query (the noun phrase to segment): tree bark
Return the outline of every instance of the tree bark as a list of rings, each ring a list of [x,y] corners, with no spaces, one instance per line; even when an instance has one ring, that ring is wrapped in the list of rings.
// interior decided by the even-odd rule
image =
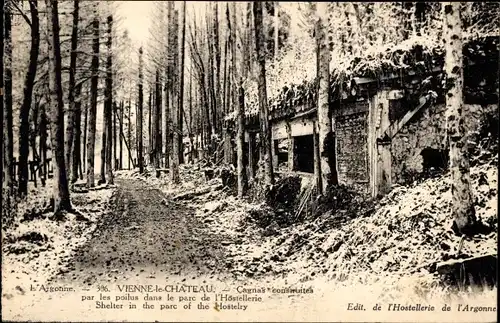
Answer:
[[[123,142],[122,136],[120,136],[119,143],[119,169],[122,170],[123,168],[123,146],[122,142]],[[123,134],[123,129],[124,103],[125,102],[121,101],[120,108],[119,127],[120,134]]]
[[[152,166],[154,162],[154,147],[153,134],[153,130],[152,126],[153,118],[152,114],[153,112],[153,87],[151,83],[149,88],[148,107],[148,143],[149,161]]]
[[[222,100],[221,97],[221,75],[220,71],[221,67],[221,54],[219,36],[219,27],[218,8],[218,4],[216,1],[214,4],[213,18],[214,38],[215,69],[215,94],[216,102],[217,118],[220,123],[218,127],[220,129],[222,112],[220,108]]]
[[[70,199],[64,154],[64,109],[61,70],[61,60],[59,30],[59,22],[57,1],[53,0],[47,0],[47,7],[49,14],[48,26],[50,27],[51,41],[49,53],[49,81],[50,103],[52,105],[51,114],[51,131],[52,151],[55,158],[54,167],[55,182],[54,199],[54,212],[57,217],[61,211],[72,211]]]
[[[172,90],[170,97],[171,114],[172,126],[172,152],[171,150],[172,157],[170,171],[172,183],[176,184],[180,182],[179,169],[178,170],[179,160],[179,130],[178,123],[179,119],[178,115],[180,110],[178,98],[178,89],[177,84],[179,71],[177,66],[178,52],[178,11],[174,9],[173,18],[173,23],[170,25],[173,26],[173,63],[173,84],[171,84]]]
[[[75,118],[74,123],[75,127],[73,131],[73,141],[71,149],[71,156],[72,160],[70,164],[72,169],[71,172],[71,183],[75,183],[78,178],[79,167],[81,164],[81,102],[81,84],[76,86],[75,91],[75,101],[74,108]]]
[[[113,172],[112,171],[113,164],[112,160],[113,146],[113,137],[112,139],[113,131],[112,117],[113,109],[113,67],[112,54],[113,56],[112,47],[112,38],[113,18],[110,14],[107,19],[108,27],[107,53],[106,76],[106,100],[104,105],[105,119],[105,131],[107,135],[105,144],[106,152],[105,150],[106,175],[109,184],[114,184]]]
[[[166,52],[167,54],[167,60],[165,76],[164,97],[165,101],[164,106],[165,107],[164,112],[165,116],[164,120],[165,140],[165,160],[166,166],[171,167],[172,149],[172,122],[171,117],[173,108],[172,103],[173,90],[172,86],[173,82],[173,68],[174,70],[173,61],[173,30],[172,32],[173,9],[174,5],[172,1],[167,1],[167,18],[168,22],[167,33],[168,35]]]
[[[71,165],[72,158],[71,157],[72,146],[73,142],[74,130],[76,126],[75,91],[75,79],[77,58],[78,38],[79,7],[79,0],[74,0],[73,21],[72,25],[71,48],[69,74],[69,80],[68,97],[69,109],[67,112],[67,118],[65,150],[65,161],[69,176],[73,179],[72,172],[73,168]]]
[[[41,109],[40,114],[40,146],[39,144],[41,163],[42,163],[41,172],[42,173],[40,177],[42,185],[44,188],[47,175],[47,122],[47,117],[46,113],[45,104],[42,104],[40,108]]]
[[[463,96],[463,58],[462,49],[463,45],[462,38],[461,22],[460,3],[447,3],[442,4],[444,5],[444,35],[443,40],[445,48],[445,61],[446,83],[447,90],[446,99],[446,114],[447,132],[450,148],[450,168],[452,179],[452,211],[454,218],[454,225],[458,230],[459,233],[467,235],[473,234],[472,229],[476,223],[476,218],[470,181],[470,172],[469,157],[467,141],[467,130],[465,127],[466,114],[464,113]]]
[[[246,77],[247,72],[245,68],[246,64],[242,59],[241,66],[241,72],[242,74],[237,83],[236,74],[233,78],[234,82],[234,92],[238,94],[238,100],[235,101],[237,112],[237,133],[236,137],[237,155],[237,178],[238,196],[241,197],[245,195],[247,186],[244,161],[244,131],[245,133],[244,124],[244,111],[245,97],[243,85],[244,78]],[[233,33],[231,37],[234,41],[235,31],[237,29],[236,16],[236,5],[233,1],[232,6],[233,27],[232,30]],[[232,68],[234,75],[236,72],[236,47],[233,40],[232,43],[232,54],[233,58],[232,63]],[[245,45],[245,39],[243,39],[243,50],[248,50]]]
[[[113,141],[112,145],[113,149],[113,167],[116,171],[118,168],[117,147],[117,109],[117,105],[116,101],[113,101],[112,106],[112,115],[113,123],[112,121],[113,133]]]
[[[152,141],[154,146],[153,149],[153,164],[156,169],[160,168],[160,161],[162,157],[162,138],[160,130],[162,122],[161,114],[162,102],[161,84],[160,77],[160,71],[158,70],[156,71],[155,90],[154,111],[152,124],[153,136]],[[156,174],[158,178],[161,173],[158,172]]]
[[[128,130],[127,137],[129,145],[132,145],[132,133],[131,124],[132,126],[131,119],[131,100],[129,97],[128,106],[128,116],[127,114],[128,123],[127,132]],[[132,147],[129,147],[128,164],[128,170],[132,169],[131,168],[132,161],[131,152]]]
[[[88,122],[87,151],[87,187],[91,188],[95,186],[94,171],[94,159],[95,145],[96,123],[97,102],[98,80],[99,58],[99,17],[96,9],[94,20],[92,24],[94,32],[93,37],[93,53],[91,65],[91,71],[92,75],[91,80],[91,91],[90,89],[91,100],[89,108]]]
[[[186,22],[186,3],[187,2],[183,1],[182,26],[181,36],[180,53],[180,75],[179,93],[179,97],[178,104],[179,108],[178,117],[179,133],[178,144],[179,164],[184,163],[183,152],[183,127],[184,117],[183,119],[184,111],[184,76],[185,54],[185,44]]]
[[[7,11],[5,7],[5,0],[0,0],[0,6],[2,10],[0,14],[0,35],[3,35],[0,38],[0,87],[2,92],[2,96],[0,99],[0,125],[2,125],[2,128],[5,127],[4,120],[4,95],[3,91],[4,87],[4,20],[4,16]],[[0,151],[0,184],[2,187],[2,192],[1,201],[4,201],[3,189],[4,175],[4,142],[5,137],[3,128],[1,132]]]
[[[18,192],[20,196],[26,196],[28,192],[28,180],[29,172],[28,167],[29,145],[29,116],[32,103],[33,90],[37,69],[40,39],[38,8],[37,0],[29,1],[31,20],[31,44],[29,65],[25,80],[23,102],[20,110],[19,143],[18,185]]]
[[[316,32],[318,68],[317,72],[319,83],[317,104],[318,118],[318,123],[320,170],[318,183],[319,185],[318,189],[322,194],[326,194],[328,186],[337,182],[336,169],[334,162],[334,136],[332,129],[331,115],[329,105],[329,93],[330,75],[329,71],[330,57],[330,52],[328,46],[328,40],[326,36],[327,22],[328,3],[316,3],[318,19]]]
[[[236,85],[234,82],[234,69],[236,65],[235,60],[236,51],[235,40],[235,31],[234,20],[235,14],[230,14],[231,11],[235,10],[235,6],[232,2],[230,11],[229,7],[227,3],[226,12],[227,25],[229,31],[228,36],[225,61],[227,70],[224,84],[225,88],[224,107],[225,113],[228,114],[233,110],[229,106],[235,107],[233,99],[233,105],[230,104],[230,98],[234,99],[234,95],[230,97],[230,89],[232,84],[234,90]],[[230,124],[227,120],[224,123],[223,135],[224,143],[224,160],[227,165],[232,164],[232,158],[233,154],[231,141]],[[228,63],[228,55],[230,55],[230,60]]]
[[[4,43],[4,88],[3,98],[4,118],[3,128],[4,142],[4,154],[3,159],[5,176],[4,181],[4,192],[7,202],[9,202],[14,192],[14,180],[13,157],[13,126],[12,95],[12,25],[11,8],[6,1],[4,5],[4,35],[3,39]]]
[[[269,187],[274,184],[274,172],[272,163],[271,140],[271,130],[269,126],[269,117],[266,84],[265,55],[265,39],[263,29],[263,10],[261,2],[257,1],[253,3],[254,22],[255,32],[258,74],[258,91],[260,126],[260,140],[263,153],[264,173],[264,184]]]
[[[84,127],[83,134],[83,151],[82,162],[84,166],[84,171],[86,174],[88,165],[86,162],[86,158],[87,136],[88,121],[89,107],[90,106],[88,102],[87,102],[85,106],[84,123],[83,122]]]
[[[136,120],[137,124],[136,133],[138,145],[137,150],[137,155],[139,171],[141,174],[144,172],[143,157],[143,140],[142,136],[143,112],[143,51],[142,46],[139,50],[139,73],[138,96],[138,106]]]

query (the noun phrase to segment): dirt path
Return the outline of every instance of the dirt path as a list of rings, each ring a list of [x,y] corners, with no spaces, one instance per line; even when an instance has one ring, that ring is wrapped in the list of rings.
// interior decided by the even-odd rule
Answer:
[[[67,271],[55,277],[53,281],[89,285],[99,283],[123,281],[131,278],[135,281],[145,278],[170,278],[174,275],[196,278],[202,276],[214,279],[228,277],[224,270],[224,259],[222,246],[218,242],[225,238],[219,234],[210,233],[202,222],[194,216],[194,211],[187,206],[166,199],[160,191],[148,187],[145,182],[135,179],[117,179],[117,191],[111,202],[111,212],[99,222],[93,235],[84,246],[77,251]]]

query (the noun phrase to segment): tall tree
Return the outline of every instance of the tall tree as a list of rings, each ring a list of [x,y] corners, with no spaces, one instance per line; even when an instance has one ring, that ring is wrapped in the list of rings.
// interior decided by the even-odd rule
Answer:
[[[231,109],[228,107],[232,106],[234,110],[235,99],[234,101],[235,95],[236,84],[234,81],[235,77],[236,55],[236,32],[235,19],[236,15],[233,11],[237,8],[233,2],[231,5],[231,11],[229,8],[229,4],[226,5],[226,19],[229,32],[228,33],[226,59],[225,59],[227,67],[225,83],[225,113],[230,113]],[[231,140],[230,124],[227,120],[224,124],[223,134],[224,144],[224,159],[226,164],[232,164],[233,150]],[[233,92],[229,90],[232,84],[233,88]],[[233,100],[233,104],[229,104],[231,98]],[[231,60],[227,60],[229,56]],[[231,92],[234,95],[230,95]]]
[[[71,40],[71,52],[70,56],[69,79],[68,97],[69,109],[67,113],[67,120],[65,150],[65,157],[66,167],[69,173],[72,169],[71,164],[72,159],[71,156],[74,132],[76,127],[76,116],[77,112],[75,108],[76,104],[75,92],[76,78],[77,51],[78,45],[78,35],[79,13],[79,0],[74,0],[73,5],[73,18]]]
[[[6,11],[5,4],[5,0],[0,0],[0,8],[2,8],[0,15],[0,35],[3,37],[0,37],[0,87],[3,92],[4,86],[4,15]],[[1,134],[0,149],[0,183],[2,191],[1,200],[3,203],[3,190],[4,168],[4,132],[2,129]],[[0,99],[0,125],[4,126],[4,96],[2,91],[2,96]]]
[[[183,1],[182,22],[181,38],[180,49],[180,69],[179,76],[180,80],[179,89],[179,98],[178,102],[179,110],[178,116],[179,134],[178,143],[179,159],[179,163],[184,163],[183,156],[183,127],[184,117],[183,119],[184,111],[184,81],[185,57],[185,43],[186,21],[186,1]]]
[[[159,114],[161,110],[161,89],[160,72],[157,68],[155,78],[155,97],[153,109],[152,126],[152,150],[153,166],[158,170],[160,166],[161,152],[161,146],[162,138],[159,129],[161,126],[161,118],[159,118]],[[160,174],[159,171],[156,174],[158,178]]]
[[[74,97],[75,103],[74,102],[75,115],[73,135],[73,142],[71,148],[71,161],[70,165],[71,169],[71,183],[75,183],[78,178],[78,173],[82,163],[81,160],[81,113],[82,115],[81,102],[82,98],[81,95],[81,91],[82,85],[78,84],[75,88],[75,93]]]
[[[107,43],[107,52],[106,75],[106,88],[104,110],[105,114],[105,118],[104,122],[105,126],[106,140],[105,144],[106,150],[105,155],[106,171],[106,175],[109,184],[114,184],[112,168],[113,150],[112,151],[113,139],[112,137],[113,133],[112,115],[113,111],[113,62],[112,58],[113,56],[112,41],[113,17],[111,15],[107,17],[108,30],[107,35],[108,36]]]
[[[233,81],[234,105],[237,112],[237,133],[236,137],[237,155],[237,178],[238,196],[242,197],[245,193],[246,189],[246,183],[244,159],[244,98],[243,83],[245,76],[246,78],[245,64],[242,59],[242,74],[238,81],[236,78],[236,48],[234,39],[235,37],[235,30],[238,28],[236,18],[236,3],[232,1],[232,17],[233,25],[231,31],[231,49],[233,58],[232,59]],[[243,40],[243,45],[245,45],[245,40]]]
[[[178,39],[178,11],[174,9],[173,16],[173,22],[171,23],[173,35],[173,45],[171,49],[173,52],[172,58],[173,66],[173,81],[171,85],[172,90],[169,96],[170,100],[169,104],[171,108],[172,134],[172,146],[171,155],[172,155],[170,171],[172,183],[180,183],[179,168],[179,126],[178,128],[179,117],[178,117],[180,110],[178,98],[179,98],[178,92],[179,88],[177,83],[179,78],[178,57],[179,44]]]
[[[4,193],[8,203],[14,191],[13,145],[13,126],[12,95],[12,17],[11,6],[8,1],[5,1],[3,13],[4,17],[4,32],[3,36],[4,46],[4,91],[3,95],[4,121],[3,125],[4,141],[3,140],[5,154],[3,157],[5,176],[4,183],[5,189]]]
[[[120,134],[119,145],[119,168],[120,170],[123,169],[123,137],[123,125],[124,107],[124,103],[125,102],[121,101],[119,111],[119,130]]]
[[[254,25],[255,30],[256,52],[257,59],[258,87],[259,114],[260,124],[260,140],[264,166],[264,183],[266,186],[270,186],[274,184],[274,172],[272,162],[271,139],[271,130],[269,124],[269,115],[267,98],[266,81],[265,54],[265,40],[263,24],[263,10],[262,3],[258,1],[253,3]]]
[[[165,71],[166,75],[165,74],[164,97],[164,111],[165,119],[164,117],[165,143],[165,161],[168,166],[171,167],[172,149],[172,121],[171,117],[172,113],[173,92],[172,88],[173,80],[173,67],[174,69],[173,56],[173,26],[172,22],[173,18],[174,3],[168,0],[167,5],[167,44],[166,53],[167,59]]]
[[[214,44],[215,72],[214,76],[215,78],[215,97],[218,116],[222,114],[219,112],[222,100],[221,97],[221,72],[220,74],[221,66],[221,54],[219,34],[219,30],[218,3],[214,1],[213,16],[213,23],[214,41],[213,46]],[[219,120],[222,118],[218,118]]]
[[[94,17],[92,25],[93,29],[93,53],[91,65],[91,72],[92,74],[91,79],[90,98],[91,102],[89,107],[88,122],[87,151],[87,187],[95,187],[94,170],[94,160],[95,144],[96,124],[98,80],[99,68],[99,48],[100,44],[99,37],[99,26],[98,7],[98,3],[94,3],[95,8]]]
[[[25,79],[23,100],[20,111],[19,144],[18,183],[18,192],[20,196],[26,196],[28,192],[28,180],[29,172],[28,167],[29,145],[29,118],[32,101],[34,84],[37,71],[37,67],[39,51],[40,37],[39,25],[38,6],[37,0],[29,0],[31,20],[30,19],[31,41],[29,64]]]
[[[469,157],[467,141],[467,132],[465,126],[465,120],[466,116],[464,112],[463,97],[463,58],[462,49],[463,45],[462,38],[460,3],[456,2],[450,3],[448,2],[443,4],[444,12],[444,24],[443,41],[445,49],[445,67],[447,92],[446,97],[446,113],[447,135],[450,147],[450,168],[452,179],[452,210],[454,217],[454,224],[459,232],[466,235],[472,233],[471,229],[476,223],[475,209],[473,203],[473,198],[470,186],[470,172]]]
[[[319,81],[317,105],[318,117],[319,151],[320,165],[318,182],[320,186],[318,189],[325,195],[329,184],[337,184],[337,179],[334,161],[334,150],[333,143],[335,142],[332,128],[331,115],[329,105],[329,90],[330,78],[329,67],[331,58],[326,33],[328,27],[327,24],[328,3],[322,2],[316,3],[317,17],[316,33],[317,49],[317,76]]]
[[[127,122],[127,140],[130,146],[132,145],[132,131],[131,112],[132,108],[131,107],[131,98],[129,95],[128,105]],[[132,161],[131,152],[132,151],[129,150],[133,148],[129,147],[128,162],[128,168],[130,171],[133,160]]]
[[[139,173],[143,173],[144,170],[143,165],[143,138],[142,134],[143,114],[143,50],[141,46],[139,49],[139,72],[138,95],[138,106],[136,120],[137,124],[136,133],[138,146],[137,144],[137,156],[139,169]]]
[[[64,110],[61,68],[61,54],[60,47],[59,26],[58,5],[56,0],[46,0],[49,22],[48,20],[49,33],[51,36],[49,55],[49,98],[51,109],[51,138],[53,154],[55,158],[54,169],[55,180],[54,199],[54,214],[58,217],[61,211],[72,211],[64,155]]]

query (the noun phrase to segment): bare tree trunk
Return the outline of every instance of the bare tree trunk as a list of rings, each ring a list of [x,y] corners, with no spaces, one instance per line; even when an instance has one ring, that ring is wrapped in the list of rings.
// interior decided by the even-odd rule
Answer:
[[[123,140],[121,135],[119,141],[119,169],[122,170],[123,168],[123,148],[122,144]],[[123,127],[124,103],[125,102],[121,101],[120,108],[119,127],[120,134],[123,134]]]
[[[3,95],[4,121],[3,126],[4,142],[4,148],[5,156],[3,156],[3,160],[5,173],[4,186],[4,193],[8,204],[14,192],[14,180],[13,157],[13,122],[12,99],[12,33],[12,22],[10,6],[6,2],[4,6],[4,35],[3,39],[4,45],[4,85],[5,87]]]
[[[166,166],[171,167],[172,149],[172,118],[171,120],[173,105],[172,107],[173,97],[173,68],[174,70],[173,61],[173,36],[172,25],[174,5],[172,1],[167,1],[167,19],[168,23],[167,32],[168,36],[166,54],[167,52],[167,59],[164,92],[164,97],[165,101],[164,105],[165,109],[164,112],[165,116],[164,120],[165,140],[165,160]]]
[[[112,70],[113,66],[112,57],[112,36],[113,18],[110,14],[107,19],[108,27],[107,53],[106,76],[106,100],[104,105],[105,117],[105,131],[107,135],[105,146],[106,150],[105,155],[106,171],[106,175],[109,184],[114,184],[113,171],[112,173],[113,162],[112,164],[113,140],[112,136],[113,134],[112,116],[113,108],[113,74]]]
[[[38,132],[39,118],[39,109],[40,103],[35,94],[34,99],[34,103],[32,112],[30,122],[33,127],[30,131],[29,141],[30,141],[29,145],[30,145],[32,153],[34,165],[32,169],[30,166],[30,173],[31,171],[34,182],[35,189],[37,187],[36,170],[35,172],[36,167],[35,165],[39,164],[39,157],[37,153],[36,141],[36,137]]]
[[[161,111],[162,105],[162,95],[161,88],[160,71],[157,69],[156,73],[155,88],[154,116],[153,121],[153,138],[154,147],[153,149],[154,153],[153,158],[154,162],[154,166],[156,169],[160,168],[160,162],[162,158],[162,134],[160,130],[162,123]],[[161,173],[158,172],[156,174],[158,178]]]
[[[114,169],[117,170],[118,168],[117,146],[117,109],[118,109],[116,101],[114,101],[112,106],[113,106],[112,116],[113,120],[113,144],[112,142],[113,150],[113,161]]]
[[[65,144],[65,164],[68,171],[68,177],[72,178],[78,176],[72,176],[73,167],[71,165],[72,160],[71,155],[73,141],[74,131],[76,125],[75,96],[75,79],[77,59],[78,35],[79,11],[79,0],[74,0],[73,19],[72,27],[71,44],[70,64],[69,73],[68,101],[69,105],[69,109],[67,112],[67,120]]]
[[[87,187],[95,187],[94,176],[94,159],[95,145],[96,123],[97,102],[98,80],[99,58],[99,19],[97,9],[95,7],[95,16],[92,24],[94,32],[93,37],[93,55],[91,65],[91,71],[92,75],[91,80],[91,88],[90,90],[91,100],[89,108],[88,122],[87,153]]]
[[[232,32],[231,36],[232,63],[233,79],[233,92],[238,95],[238,100],[234,100],[235,107],[237,112],[237,133],[236,137],[237,155],[237,178],[238,196],[241,197],[246,194],[246,186],[247,186],[245,173],[244,156],[244,100],[245,100],[244,96],[243,81],[246,76],[245,62],[241,62],[242,69],[240,78],[237,81],[236,74],[236,55],[235,36],[235,32],[238,27],[236,21],[236,3],[233,1],[231,5],[232,9],[232,17],[233,25],[231,31]],[[243,40],[243,44],[245,45],[245,40]]]
[[[152,105],[153,95],[153,88],[151,84],[150,84],[149,88],[148,109],[148,142],[149,162],[151,164],[153,164],[154,160],[154,155],[153,150],[154,152],[154,146],[152,136],[153,136],[152,127],[152,117],[153,109]]]
[[[72,168],[71,175],[71,183],[75,183],[78,178],[79,166],[81,166],[81,104],[81,84],[76,86],[75,91],[75,95],[76,101],[74,105],[75,109],[75,120],[74,122],[75,126],[73,138],[72,148],[71,154],[72,162],[70,163]]]
[[[90,106],[88,102],[87,102],[85,106],[84,124],[83,137],[83,151],[82,162],[84,165],[84,169],[85,173],[87,172],[88,164],[87,165],[86,160],[87,154],[86,156],[87,138],[88,118],[89,110]]]
[[[470,186],[470,172],[469,157],[467,139],[467,130],[464,125],[466,117],[464,112],[463,97],[463,72],[462,35],[461,24],[460,3],[447,3],[444,3],[444,35],[443,40],[445,48],[445,61],[446,83],[447,92],[446,99],[446,112],[447,134],[450,146],[450,168],[452,179],[452,210],[454,218],[454,225],[459,233],[467,235],[473,234],[472,229],[476,223],[476,217],[473,202],[473,198]]]
[[[132,145],[132,139],[131,120],[131,101],[129,97],[128,106],[128,117],[127,115],[128,121],[128,126],[127,130],[128,132],[127,137],[129,145]],[[128,166],[128,170],[132,169],[131,168],[132,160],[131,151],[132,147],[128,147],[130,148],[129,151]]]
[[[171,152],[172,156],[170,168],[171,178],[172,183],[176,184],[180,182],[179,169],[178,170],[179,160],[179,130],[178,123],[179,119],[178,115],[180,110],[178,98],[178,89],[177,85],[179,72],[177,67],[178,49],[178,11],[174,9],[173,18],[173,23],[171,24],[173,27],[173,68],[173,78],[172,89],[173,89],[170,102],[171,109],[172,131],[173,135],[172,140],[172,150]]]
[[[42,166],[41,170],[42,174],[40,177],[41,179],[42,185],[44,188],[47,175],[47,122],[47,117],[46,112],[45,105],[41,105],[40,118],[40,143],[39,147]]]
[[[0,35],[3,35],[0,38],[0,87],[3,92],[4,86],[4,19],[4,15],[8,12],[5,7],[5,0],[1,0],[0,5],[2,9],[0,16]],[[4,202],[3,186],[4,176],[4,144],[5,140],[4,130],[2,129],[1,133],[0,150],[0,184],[2,188],[1,202]],[[3,129],[5,127],[4,120],[4,95],[2,92],[2,96],[0,99],[0,126],[1,124]],[[4,207],[6,205],[2,204]],[[3,212],[3,208],[1,211]]]
[[[234,80],[234,69],[236,65],[235,60],[236,55],[235,36],[236,35],[234,21],[235,14],[230,15],[229,4],[226,4],[226,17],[228,29],[228,37],[226,49],[226,55],[225,59],[226,63],[226,78],[224,83],[225,87],[224,108],[227,115],[235,108],[233,99],[233,104],[230,104],[230,98],[234,98],[234,95],[230,97],[230,87],[233,86],[233,92],[236,87]],[[231,140],[231,135],[228,121],[224,121],[223,135],[224,143],[224,160],[227,165],[232,164],[232,158],[233,154]],[[231,5],[231,10],[235,10],[235,6],[233,2]],[[228,57],[230,57],[230,61],[228,63]]]
[[[330,53],[328,46],[328,40],[326,36],[327,25],[326,24],[327,20],[326,15],[328,11],[328,3],[316,3],[318,19],[316,32],[318,68],[317,73],[319,80],[318,97],[317,101],[319,145],[320,171],[318,183],[319,185],[318,189],[322,194],[326,194],[328,186],[337,184],[337,179],[335,163],[335,158],[334,135],[332,131],[332,124],[330,116],[329,99],[329,75]]]
[[[221,55],[219,35],[219,27],[218,8],[218,4],[216,1],[214,4],[213,24],[214,32],[214,42],[215,64],[215,93],[217,114],[217,118],[219,122],[218,128],[220,129],[221,123],[221,119],[222,114],[220,110],[222,100],[221,97],[221,83],[220,81],[221,75],[220,71],[221,67]]]
[[[57,218],[61,211],[72,211],[70,199],[66,169],[64,155],[64,108],[62,87],[60,43],[59,34],[59,22],[57,1],[53,0],[47,0],[47,8],[50,13],[49,18],[48,25],[52,29],[48,31],[51,33],[51,41],[49,53],[49,79],[50,99],[52,107],[51,112],[51,127],[52,149],[55,158],[54,171],[56,182],[54,194],[54,212]]]
[[[142,46],[139,50],[139,73],[138,96],[138,107],[137,111],[138,111],[136,118],[137,126],[136,132],[138,145],[137,150],[137,156],[139,169],[139,173],[144,173],[143,158],[143,140],[142,136],[143,110],[143,51]]]
[[[279,3],[278,1],[274,1],[273,6],[274,4],[274,55],[275,59],[277,59],[279,48],[279,28],[280,24],[279,17]]]
[[[185,54],[185,44],[186,22],[186,1],[183,2],[182,25],[181,37],[180,52],[180,73],[179,97],[178,103],[179,109],[178,115],[179,135],[178,144],[179,164],[184,163],[183,152],[183,124],[184,120],[183,116],[184,112],[184,76]]]
[[[39,53],[40,33],[39,29],[38,4],[36,0],[29,2],[31,17],[31,44],[29,65],[25,80],[23,102],[20,111],[19,142],[18,192],[20,196],[26,196],[28,192],[28,180],[29,172],[28,167],[29,145],[29,116],[32,103],[33,89],[34,84],[37,71],[37,62]]]
[[[265,174],[264,178],[266,187],[274,184],[274,172],[272,163],[271,140],[271,130],[269,126],[269,117],[266,84],[265,57],[265,39],[263,31],[263,12],[262,3],[257,1],[253,3],[254,22],[255,30],[256,48],[258,67],[258,92],[260,116],[260,138],[263,155],[264,169]]]

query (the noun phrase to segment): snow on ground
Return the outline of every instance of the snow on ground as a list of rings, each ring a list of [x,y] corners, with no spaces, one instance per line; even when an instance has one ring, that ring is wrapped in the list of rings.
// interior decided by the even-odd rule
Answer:
[[[255,277],[295,277],[299,280],[306,281],[323,277],[329,280],[373,284],[385,277],[385,285],[404,279],[420,280],[420,286],[434,286],[438,279],[432,273],[432,265],[456,253],[460,238],[452,233],[450,175],[447,174],[408,186],[397,186],[377,204],[375,212],[367,217],[358,217],[342,225],[322,231],[329,219],[329,214],[325,214],[314,221],[307,221],[279,229],[276,234],[263,235],[263,230],[247,221],[249,210],[263,207],[237,198],[224,191],[213,192],[182,202],[196,209],[196,216],[202,218],[210,230],[232,236],[232,241],[222,241],[227,251],[227,263],[236,276]],[[497,223],[497,166],[491,163],[471,168],[472,187],[475,194],[477,216],[485,223]],[[474,256],[496,253],[496,230],[489,234],[481,234],[464,241],[461,253]],[[200,181],[201,172],[196,176],[196,170],[186,166],[183,171]],[[184,190],[194,186],[198,188],[208,184],[202,181],[190,185],[185,180],[182,185]],[[159,179],[146,179],[166,188]]]
[[[68,260],[72,258],[72,253],[89,239],[96,226],[97,221],[105,215],[108,202],[113,194],[113,187],[101,186],[83,193],[72,193],[72,203],[75,208],[84,218],[71,214],[66,214],[66,220],[59,222],[49,219],[51,212],[40,212],[40,209],[46,209],[53,187],[53,181],[49,180],[45,188],[31,189],[29,200],[20,202],[14,224],[7,229],[3,228],[2,273],[3,296],[9,299],[14,294],[24,294],[25,292],[21,286],[28,286],[32,283],[42,284],[58,272],[64,272]],[[24,220],[26,214],[36,214],[35,218]]]

